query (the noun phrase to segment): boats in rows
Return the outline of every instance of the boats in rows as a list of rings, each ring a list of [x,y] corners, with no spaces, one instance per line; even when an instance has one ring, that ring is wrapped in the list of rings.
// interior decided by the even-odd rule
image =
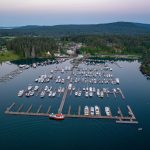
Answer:
[[[25,96],[26,94],[26,98],[27,97],[33,96],[34,94],[34,90],[32,90],[27,92],[26,92]]]

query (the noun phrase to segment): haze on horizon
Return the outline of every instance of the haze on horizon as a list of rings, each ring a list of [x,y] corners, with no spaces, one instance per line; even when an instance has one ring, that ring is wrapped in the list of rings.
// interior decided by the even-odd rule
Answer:
[[[146,23],[150,23],[150,8],[149,10],[150,4],[150,0],[0,0],[0,26],[11,26],[34,25],[47,25],[70,24],[89,24],[104,23],[120,21],[137,22]]]

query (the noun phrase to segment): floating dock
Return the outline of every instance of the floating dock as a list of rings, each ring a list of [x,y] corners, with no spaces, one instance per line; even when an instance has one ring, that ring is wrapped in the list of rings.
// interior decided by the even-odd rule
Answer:
[[[68,113],[66,114],[62,114],[66,117],[64,118],[78,118],[82,119],[80,118],[91,119],[103,119],[116,120],[116,123],[131,124],[138,124],[138,120],[137,122],[134,114],[129,105],[127,107],[129,112],[129,116],[123,116],[123,115],[119,107],[118,108],[118,112],[119,116],[113,116],[112,114],[109,116],[102,116],[101,114],[99,115],[90,115],[86,116],[81,114],[81,106],[78,107],[78,111],[77,114],[71,114],[71,106],[69,106],[68,111]],[[50,113],[50,110],[51,106],[49,106],[47,112],[40,112],[40,111],[42,107],[42,105],[40,105],[36,112],[32,112],[31,109],[32,111],[32,103],[27,110],[28,111],[22,112],[20,112],[20,111],[23,106],[24,105],[18,106],[20,107],[16,110],[18,111],[12,111],[10,110],[14,107],[15,103],[12,103],[11,106],[10,106],[6,109],[5,114],[12,115],[17,115],[34,116],[39,116],[48,117]]]

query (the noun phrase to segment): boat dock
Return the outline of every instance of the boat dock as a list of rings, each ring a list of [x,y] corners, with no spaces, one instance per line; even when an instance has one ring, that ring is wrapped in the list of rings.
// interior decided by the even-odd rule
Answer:
[[[120,92],[122,99],[125,99],[125,97],[121,89],[120,88]]]
[[[68,91],[68,88],[66,87],[64,94],[62,98],[62,100],[58,110],[58,113],[62,113],[62,112],[64,105],[67,95]]]
[[[78,107],[78,109],[77,114],[71,114],[71,106],[69,106],[68,111],[68,113],[66,114],[62,114],[66,117],[64,118],[78,118],[83,119],[81,118],[90,119],[107,119],[116,120],[116,123],[121,123],[125,124],[123,123],[133,124],[137,124],[138,122],[135,117],[134,114],[129,105],[127,107],[129,111],[129,116],[123,116],[123,115],[119,107],[118,108],[118,113],[120,113],[120,115],[118,116],[114,116],[113,117],[112,112],[110,116],[102,116],[100,112],[100,115],[90,115],[86,116],[81,114],[81,106]],[[40,112],[40,111],[42,107],[42,105],[39,106],[36,112],[32,112],[31,109],[32,111],[32,103],[27,110],[28,111],[22,112],[20,112],[20,111],[23,106],[24,105],[18,106],[20,107],[16,110],[18,111],[12,111],[10,110],[14,107],[15,103],[12,103],[11,106],[10,106],[6,109],[5,114],[12,115],[17,115],[34,116],[39,116],[48,117],[50,113],[50,110],[51,106],[49,106],[47,112]]]
[[[124,68],[121,66],[116,62],[113,63],[120,68]]]
[[[17,112],[20,112],[24,105],[23,103],[18,109]]]

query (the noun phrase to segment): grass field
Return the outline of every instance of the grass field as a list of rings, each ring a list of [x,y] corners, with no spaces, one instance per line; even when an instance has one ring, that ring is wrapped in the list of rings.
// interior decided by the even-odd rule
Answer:
[[[4,52],[0,52],[0,62],[7,61],[9,61],[21,59],[20,56],[19,56],[13,52],[11,51],[8,51]]]

